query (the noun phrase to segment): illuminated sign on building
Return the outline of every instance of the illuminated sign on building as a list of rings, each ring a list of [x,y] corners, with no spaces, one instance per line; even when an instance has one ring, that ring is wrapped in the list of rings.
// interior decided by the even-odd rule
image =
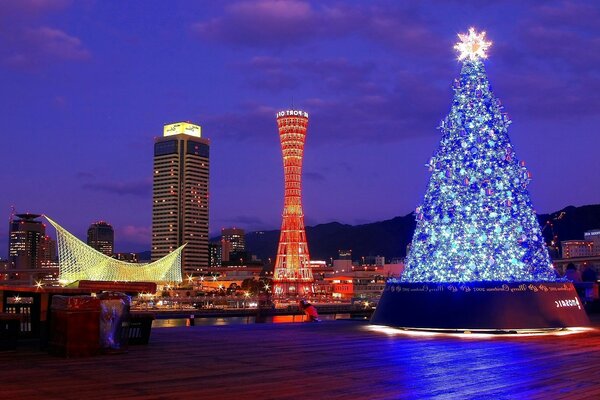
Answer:
[[[298,116],[308,118],[308,113],[303,111],[297,110],[284,110],[286,111],[281,111],[276,114],[277,118],[289,116]]]
[[[171,136],[180,134],[184,134],[200,138],[201,136],[201,126],[185,122],[180,122],[178,123],[169,124],[164,126],[163,136]]]

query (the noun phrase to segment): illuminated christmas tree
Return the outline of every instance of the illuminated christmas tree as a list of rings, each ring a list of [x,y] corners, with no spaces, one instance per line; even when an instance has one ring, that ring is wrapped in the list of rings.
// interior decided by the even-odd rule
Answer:
[[[450,113],[441,123],[442,136],[440,145],[428,164],[432,174],[423,202],[416,210],[417,225],[403,275],[398,279],[389,279],[371,319],[371,324],[421,330],[470,332],[474,330],[499,333],[548,330],[588,326],[589,321],[573,284],[556,278],[527,189],[531,177],[524,164],[517,159],[507,133],[510,122],[491,90],[483,63],[491,43],[486,41],[484,32],[478,34],[471,28],[468,34],[459,35],[461,42],[456,45],[462,65],[461,75],[454,83],[454,96]]]
[[[450,112],[440,125],[442,136],[440,145],[427,165],[432,173],[422,206],[416,209],[417,226],[406,262],[406,270],[399,281],[405,282],[466,282],[489,281],[520,282],[547,282],[556,280],[554,272],[527,188],[531,176],[523,162],[519,162],[508,136],[509,119],[500,102],[493,94],[485,72],[483,61],[491,44],[485,40],[485,32],[478,34],[472,27],[468,34],[459,35],[461,41],[456,46],[462,66],[460,77],[454,81],[454,96]]]

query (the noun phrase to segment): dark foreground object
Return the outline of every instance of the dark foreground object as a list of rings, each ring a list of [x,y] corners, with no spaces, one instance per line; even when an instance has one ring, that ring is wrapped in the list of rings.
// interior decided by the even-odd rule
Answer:
[[[5,350],[12,350],[16,349],[18,341],[19,333],[20,329],[21,319],[19,315],[6,313],[0,313],[0,351]]]
[[[147,345],[149,342],[152,324],[152,323],[155,318],[154,314],[148,313],[140,313],[132,312],[131,315],[127,331],[128,331],[128,345]]]
[[[100,349],[100,338],[99,334],[100,330],[100,299],[89,296],[60,296],[58,295],[53,298],[51,309],[51,337],[49,342],[48,351],[53,354],[68,357],[92,356],[98,354]]]
[[[566,336],[514,337],[494,335],[492,339],[396,336],[370,331],[366,323],[341,321],[325,322],[317,324],[266,324],[168,328],[154,329],[149,346],[132,346],[127,354],[65,359],[51,356],[21,342],[16,352],[0,352],[0,365],[6,366],[2,373],[2,399],[62,399],[66,400],[129,399],[380,399],[567,399],[571,400],[600,398],[600,334],[592,332]]]
[[[572,284],[563,282],[533,283],[484,282],[467,284],[407,283],[391,283],[387,284],[371,320],[372,324],[406,328],[448,330],[487,330],[496,331],[531,330],[589,326],[589,321],[583,306]]]

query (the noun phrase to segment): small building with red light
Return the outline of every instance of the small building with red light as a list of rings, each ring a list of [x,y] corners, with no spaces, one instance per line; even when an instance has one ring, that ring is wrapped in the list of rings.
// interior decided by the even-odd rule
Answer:
[[[346,301],[359,300],[378,300],[385,286],[386,278],[378,271],[357,271],[324,278],[331,284],[331,295],[334,300],[342,300]]]

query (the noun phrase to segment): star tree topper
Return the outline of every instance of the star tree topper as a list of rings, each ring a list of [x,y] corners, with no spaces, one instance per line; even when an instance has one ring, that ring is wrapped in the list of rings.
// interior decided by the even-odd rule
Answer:
[[[491,41],[485,41],[486,32],[477,33],[473,27],[471,27],[468,34],[458,34],[460,41],[453,48],[459,52],[458,59],[461,61],[467,59],[471,61],[475,61],[480,58],[485,59],[487,58],[486,51],[491,47],[492,43]]]

